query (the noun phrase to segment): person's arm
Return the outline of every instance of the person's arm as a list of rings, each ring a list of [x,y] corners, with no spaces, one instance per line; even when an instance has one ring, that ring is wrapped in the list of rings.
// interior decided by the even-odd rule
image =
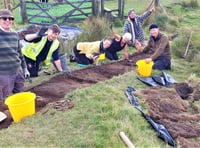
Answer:
[[[25,79],[26,78],[30,77],[30,74],[27,68],[27,65],[24,57],[21,51],[22,46],[18,40],[18,51],[17,52],[19,53],[19,57],[21,61],[21,67],[23,71]]]
[[[42,27],[39,31],[39,32],[33,34],[29,34],[25,35],[24,39],[29,42],[30,41],[32,41],[38,38],[40,38],[40,39],[44,36],[46,35],[46,31],[49,29],[46,27]]]
[[[89,49],[88,47],[87,50],[85,54],[87,58],[92,59],[90,60],[94,60],[94,58],[96,58],[99,53],[100,55],[100,47],[101,41],[97,41],[99,42],[93,42],[89,44],[91,44]]]
[[[53,52],[52,57],[53,61],[56,66],[57,70],[60,72],[62,72],[62,68],[61,63],[59,56],[59,47]]]
[[[21,61],[21,65],[22,69],[28,68],[27,67],[27,66],[23,55],[21,51],[22,45],[21,46],[20,41],[18,41],[18,51],[17,51],[19,55],[19,57]]]
[[[156,48],[154,54],[149,57],[153,60],[154,60],[158,58],[164,51],[168,43],[168,39],[167,36],[162,36],[159,42],[158,41],[159,47],[158,45],[157,50]]]
[[[54,62],[58,71],[61,72],[63,71],[61,64],[61,63],[60,59],[56,60]]]
[[[126,45],[123,50],[124,52],[124,57],[127,61],[129,59],[128,50],[128,49],[127,45]]]
[[[145,47],[141,48],[140,52],[146,53],[149,52],[152,47],[151,48],[151,44],[152,44],[150,39],[149,38],[147,45]]]
[[[123,34],[128,33],[126,32],[130,32],[129,27],[129,23],[127,19],[124,24],[123,30]]]
[[[145,11],[142,15],[138,16],[139,19],[143,21],[145,19],[151,15],[153,11],[154,13],[155,9],[153,8],[150,10]]]
[[[121,37],[120,35],[115,33],[116,32],[112,30],[111,32],[113,37],[118,41],[122,38]]]
[[[24,37],[26,41],[31,41],[37,38],[38,37],[37,33],[33,33],[35,34],[28,34],[24,36],[26,37]]]

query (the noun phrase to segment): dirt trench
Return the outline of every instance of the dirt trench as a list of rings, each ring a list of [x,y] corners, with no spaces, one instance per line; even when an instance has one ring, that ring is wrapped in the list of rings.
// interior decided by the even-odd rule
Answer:
[[[200,120],[199,108],[192,103],[198,100],[200,95],[197,85],[193,88],[186,83],[179,83],[174,85],[170,88],[160,87],[149,87],[149,89],[140,91],[138,94],[141,95],[144,100],[148,105],[148,113],[155,121],[164,125],[168,130],[172,136],[177,142],[181,147],[200,147],[200,142],[194,140],[200,136],[200,126],[198,121]],[[43,83],[26,90],[33,92],[37,94],[36,103],[36,111],[38,112],[48,104],[53,103],[54,108],[62,111],[73,107],[74,105],[72,100],[64,98],[65,94],[69,92],[78,88],[88,87],[100,81],[104,81],[113,77],[133,70],[136,66],[135,64],[137,60],[141,59],[149,56],[145,54],[141,54],[135,53],[130,56],[131,62],[124,60],[113,62],[108,63],[97,66],[91,66],[78,70],[73,71],[68,75],[60,74]],[[12,123],[12,119],[9,113],[8,108],[4,104],[0,104],[0,110],[7,114],[8,118],[0,123],[0,129],[6,128]],[[193,99],[190,98],[191,94],[193,94]]]

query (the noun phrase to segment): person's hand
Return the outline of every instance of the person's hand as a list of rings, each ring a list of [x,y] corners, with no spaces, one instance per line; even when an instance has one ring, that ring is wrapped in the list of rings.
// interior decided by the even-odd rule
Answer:
[[[149,11],[154,12],[155,12],[155,8],[153,8]]]
[[[95,60],[98,58],[99,58],[100,53],[93,53],[92,55],[92,59]]]
[[[29,78],[30,76],[30,74],[27,68],[25,68],[23,69],[24,75],[25,78]]]
[[[126,59],[125,58],[126,62],[131,63],[134,61],[130,59]]]
[[[153,60],[150,58],[146,58],[145,60],[147,64],[151,62]]]
[[[44,26],[42,27],[41,28],[37,34],[37,36],[44,36],[48,29],[48,28]]]

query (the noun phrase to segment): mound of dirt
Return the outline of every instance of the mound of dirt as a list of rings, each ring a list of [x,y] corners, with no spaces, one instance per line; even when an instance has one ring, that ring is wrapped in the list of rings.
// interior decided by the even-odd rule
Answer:
[[[175,84],[172,88],[157,87],[151,88],[147,90],[143,90],[139,93],[144,99],[145,103],[148,104],[148,112],[151,117],[157,122],[164,125],[168,130],[174,139],[178,142],[181,147],[198,147],[200,146],[200,142],[194,140],[200,136],[200,127],[199,123],[200,117],[199,111],[194,107],[193,102],[186,98],[186,96],[188,96],[192,94],[194,88],[192,88],[188,85],[185,83]],[[181,97],[184,96],[184,99]]]

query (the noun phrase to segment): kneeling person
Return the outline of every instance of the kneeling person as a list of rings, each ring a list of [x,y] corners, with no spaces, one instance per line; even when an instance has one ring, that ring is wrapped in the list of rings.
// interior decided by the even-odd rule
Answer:
[[[30,42],[22,48],[22,52],[25,58],[29,73],[30,72],[30,77],[37,77],[38,75],[39,68],[39,64],[44,61],[46,65],[50,65],[51,63],[52,58],[54,62],[58,71],[62,71],[61,63],[59,57],[59,48],[60,42],[58,41],[58,37],[60,33],[60,29],[58,25],[57,24],[53,24],[47,29],[46,30],[42,28],[39,33],[31,34],[27,34],[24,39],[25,41]],[[47,30],[47,34],[48,35],[44,34]]]
[[[112,39],[110,38],[105,38],[101,41],[87,42],[80,42],[75,45],[73,49],[75,57],[74,58],[76,62],[83,65],[96,64],[98,63],[96,63],[100,54],[101,53],[105,52],[106,48],[107,48],[111,45],[112,41]]]
[[[141,51],[145,53],[149,53],[151,54],[150,57],[149,57],[145,59],[147,63],[151,62],[152,61],[154,62],[153,69],[163,70],[166,69],[171,69],[171,52],[168,37],[164,34],[159,31],[159,28],[157,24],[151,24],[149,28],[150,34],[150,38],[148,42],[148,45]]]

